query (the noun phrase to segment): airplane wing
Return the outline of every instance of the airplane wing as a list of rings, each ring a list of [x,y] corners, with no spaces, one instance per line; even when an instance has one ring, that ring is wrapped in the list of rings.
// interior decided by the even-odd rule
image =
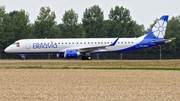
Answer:
[[[100,46],[92,47],[85,47],[74,49],[71,50],[78,50],[80,52],[88,52],[100,49],[103,49],[107,47],[114,46],[117,42],[119,38],[119,36],[112,44],[104,46]]]
[[[171,38],[167,39],[164,39],[159,41],[155,41],[152,43],[162,43],[163,42],[168,43],[172,41],[173,39],[177,39],[175,38]]]

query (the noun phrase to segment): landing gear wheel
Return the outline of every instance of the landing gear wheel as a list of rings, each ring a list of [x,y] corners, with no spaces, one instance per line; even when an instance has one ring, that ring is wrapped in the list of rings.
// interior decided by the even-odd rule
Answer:
[[[82,56],[81,59],[84,60],[91,60],[93,58],[90,56]]]
[[[86,56],[82,56],[81,60],[82,58],[82,60],[86,60]]]
[[[91,56],[87,56],[87,60],[91,60],[93,58]]]

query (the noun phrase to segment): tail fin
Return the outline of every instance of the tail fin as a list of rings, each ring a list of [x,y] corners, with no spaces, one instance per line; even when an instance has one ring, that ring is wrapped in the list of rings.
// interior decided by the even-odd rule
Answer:
[[[145,37],[145,39],[164,39],[166,28],[168,20],[169,15],[168,17],[168,15],[163,15],[165,16],[162,16],[159,20],[153,27]]]

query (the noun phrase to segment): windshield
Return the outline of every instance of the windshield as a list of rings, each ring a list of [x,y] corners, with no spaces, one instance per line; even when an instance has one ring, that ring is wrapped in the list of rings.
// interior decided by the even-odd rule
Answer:
[[[19,46],[19,42],[15,42],[11,45],[15,45]]]

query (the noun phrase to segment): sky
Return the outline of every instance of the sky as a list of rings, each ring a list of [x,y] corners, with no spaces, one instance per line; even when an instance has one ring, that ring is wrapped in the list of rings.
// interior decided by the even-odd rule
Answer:
[[[99,5],[104,14],[104,18],[106,21],[109,17],[108,16],[111,8],[115,9],[115,6],[123,7],[129,9],[131,17],[135,21],[139,24],[144,24],[145,28],[149,28],[150,24],[152,24],[155,19],[158,18],[158,19],[163,15],[169,15],[170,20],[173,16],[177,17],[176,16],[180,15],[180,0],[0,0],[0,6],[5,6],[6,12],[7,13],[16,10],[20,11],[22,9],[29,13],[29,18],[31,23],[35,23],[34,22],[39,14],[40,9],[43,5],[43,7],[48,6],[51,8],[51,11],[55,11],[57,24],[62,23],[62,18],[65,11],[72,9],[78,14],[79,18],[78,17],[78,22],[81,23],[82,22],[83,14],[86,8],[89,8],[95,5]]]

